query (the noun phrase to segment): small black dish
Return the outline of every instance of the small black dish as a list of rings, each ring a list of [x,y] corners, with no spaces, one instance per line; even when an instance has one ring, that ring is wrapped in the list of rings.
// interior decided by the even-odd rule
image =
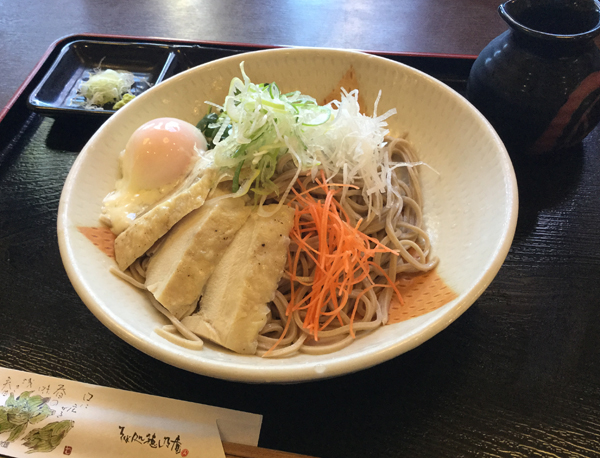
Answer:
[[[81,83],[89,79],[90,73],[97,69],[125,70],[134,74],[135,82],[131,90],[132,95],[138,95],[152,86],[161,82],[169,72],[175,55],[171,47],[157,44],[137,42],[122,43],[98,41],[79,40],[66,44],[53,64],[39,84],[29,96],[28,106],[31,110],[50,117],[60,117],[66,115],[107,118],[116,111],[111,109],[90,109],[83,106],[85,99],[78,92]]]

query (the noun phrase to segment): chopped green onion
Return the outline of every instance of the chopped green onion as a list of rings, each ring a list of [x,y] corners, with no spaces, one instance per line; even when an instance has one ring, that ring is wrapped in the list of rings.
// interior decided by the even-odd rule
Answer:
[[[232,192],[236,193],[239,189],[239,177],[245,161],[241,161],[236,169],[236,170],[233,177],[232,188]]]
[[[327,122],[331,119],[332,113],[330,107],[318,107],[321,109],[317,113],[315,117],[308,121],[303,122],[302,125],[307,126],[318,126],[323,124]]]
[[[279,98],[280,94],[280,91],[278,87],[275,82],[274,82],[269,85],[268,86],[269,90],[269,94],[273,99],[278,98]]]
[[[320,106],[315,99],[298,91],[282,93],[276,83],[253,84],[246,74],[242,62],[240,66],[242,78],[233,77],[220,114],[215,121],[213,116],[206,124],[206,131],[213,136],[212,154],[215,165],[234,171],[232,190],[236,193],[240,188],[240,176],[246,179],[243,189],[251,189],[257,195],[266,196],[280,189],[272,182],[278,161],[282,156],[289,153],[302,171],[324,169],[328,177],[344,171],[348,184],[355,179],[362,179],[369,194],[384,188],[386,177],[378,172],[378,165],[384,161],[380,147],[387,133],[385,120],[395,111],[391,110],[382,115],[370,117],[361,114],[356,91],[349,93],[342,90],[341,99],[325,106]]]

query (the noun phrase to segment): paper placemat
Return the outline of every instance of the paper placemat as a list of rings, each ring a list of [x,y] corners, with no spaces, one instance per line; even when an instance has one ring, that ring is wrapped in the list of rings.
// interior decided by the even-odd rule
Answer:
[[[260,415],[110,388],[4,368],[0,368],[0,454],[17,458],[26,457],[40,453],[45,457],[62,457],[70,455],[87,458],[100,457],[136,457],[161,458],[182,456],[192,458],[225,457],[222,441],[257,447],[262,419]]]

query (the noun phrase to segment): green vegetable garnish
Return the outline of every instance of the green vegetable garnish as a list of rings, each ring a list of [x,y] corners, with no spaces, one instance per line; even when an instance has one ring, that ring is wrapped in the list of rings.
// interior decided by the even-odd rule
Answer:
[[[314,178],[322,170],[327,178],[342,174],[345,184],[353,184],[360,179],[364,201],[371,202],[374,194],[385,192],[393,169],[398,166],[389,167],[389,153],[385,147],[385,137],[389,132],[386,119],[396,113],[395,107],[378,116],[377,111],[380,95],[376,98],[372,116],[363,115],[358,99],[358,90],[347,91],[341,87],[340,99],[321,107],[315,99],[298,91],[283,93],[275,83],[252,84],[241,63],[242,78],[233,78],[222,106],[206,102],[219,109],[218,113],[210,114],[199,125],[208,136],[213,146],[211,153],[215,165],[222,168],[225,175],[233,176],[232,191],[242,194],[252,191],[261,208],[271,194],[282,195],[279,205],[283,203],[300,174],[310,172]],[[286,177],[276,184],[273,179],[282,175]],[[286,182],[287,188],[281,187]]]
[[[244,163],[243,161],[239,163],[239,164],[235,171],[233,178],[232,188],[232,192],[237,192],[239,189],[239,177]]]
[[[333,119],[332,110],[328,107],[319,106],[314,98],[302,94],[298,91],[282,94],[276,83],[264,84],[253,84],[245,73],[242,64],[241,68],[243,80],[237,77],[232,80],[229,91],[220,113],[210,113],[201,120],[198,126],[205,135],[214,153],[215,164],[228,169],[235,170],[232,189],[235,193],[240,186],[240,176],[253,177],[254,182],[252,190],[259,195],[266,195],[279,190],[272,180],[278,159],[292,149],[302,154],[306,149],[303,137],[308,129],[323,125]],[[309,160],[302,165],[310,167],[314,164]],[[248,168],[248,173],[241,173]]]
[[[135,77],[131,72],[108,69],[103,71],[98,69],[92,72],[88,81],[82,82],[78,92],[86,98],[86,102],[83,106],[87,108],[100,107],[111,104],[113,105],[119,103],[130,90],[135,82]]]
[[[221,118],[225,119],[225,115],[220,115],[209,110],[209,113],[202,118],[198,123],[196,127],[202,132],[207,141],[208,149],[213,149],[215,145],[214,146],[213,140],[219,131],[223,121],[219,122]],[[227,125],[225,129],[221,136],[222,139],[226,138],[229,134],[231,130],[231,125]]]

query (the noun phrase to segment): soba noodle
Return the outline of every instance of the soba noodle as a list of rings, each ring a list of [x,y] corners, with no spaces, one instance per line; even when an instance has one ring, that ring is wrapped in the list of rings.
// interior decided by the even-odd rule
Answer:
[[[409,142],[403,138],[387,138],[388,176],[388,188],[386,193],[373,193],[370,205],[366,200],[361,181],[357,180],[353,183],[362,189],[345,189],[336,197],[350,219],[348,223],[353,227],[361,220],[360,230],[398,252],[399,256],[388,253],[378,253],[374,260],[391,279],[395,279],[397,275],[430,271],[437,265],[438,259],[431,256],[431,247],[429,238],[423,227],[422,196],[417,168],[418,160]],[[319,330],[317,342],[303,326],[305,310],[298,310],[287,316],[292,287],[289,274],[285,272],[271,307],[271,316],[259,336],[257,354],[272,357],[287,356],[297,352],[320,354],[336,351],[350,344],[354,339],[350,332],[370,331],[386,323],[388,311],[393,298],[393,289],[370,286],[387,282],[378,269],[371,269],[370,278],[363,280],[362,285],[351,292],[350,298],[360,298],[352,325],[350,318],[355,301],[348,301],[341,313],[343,324],[334,320],[323,330]],[[296,281],[297,301],[310,292],[310,282],[314,278],[316,266],[314,261],[302,252],[300,260],[302,284]],[[274,181],[283,188],[295,171],[291,160],[282,160],[278,171],[282,174]],[[311,185],[311,177],[303,177],[303,189],[311,189],[316,198],[324,197],[323,191]],[[340,175],[328,178],[328,184],[344,182]],[[273,348],[280,338],[289,319],[290,324],[284,338]],[[293,241],[289,249],[292,253],[299,248]],[[330,301],[325,312],[333,310],[334,304]],[[288,203],[293,197],[288,194]],[[322,314],[322,320],[328,318]]]
[[[400,274],[415,274],[431,270],[437,265],[438,259],[432,256],[429,238],[423,226],[422,197],[417,166],[421,164],[418,160],[409,142],[403,138],[386,138],[387,163],[379,165],[380,171],[386,175],[387,189],[383,192],[366,193],[359,178],[352,183],[360,189],[344,187],[335,197],[348,216],[350,225],[355,227],[360,220],[359,230],[398,253],[377,253],[372,261],[382,269],[371,268],[370,275],[350,292],[350,299],[360,298],[353,312],[356,300],[348,302],[340,314],[341,321],[333,320],[318,333],[318,342],[303,325],[306,311],[298,310],[288,314],[292,285],[289,272],[285,272],[271,304],[268,319],[258,338],[257,355],[271,357],[285,357],[296,353],[321,354],[336,351],[349,345],[354,339],[353,333],[359,334],[374,330],[387,322],[389,308],[395,292],[390,288],[372,286],[387,282],[380,270],[393,280]],[[275,184],[286,198],[283,204],[295,206],[294,193],[284,193],[292,184],[297,190],[310,188],[314,198],[324,197],[324,191],[313,183],[312,175],[301,175],[296,182],[292,183],[298,175],[298,165],[289,153],[278,159]],[[302,272],[296,274],[294,288],[299,299],[310,292],[317,267],[310,257],[301,252],[299,264]],[[145,289],[144,285],[147,262],[157,247],[153,247],[146,255],[135,262],[128,270],[135,286]],[[181,328],[181,323],[159,304],[153,304],[172,321],[160,334],[172,341],[176,329],[185,339],[200,340],[189,331]],[[327,178],[328,185],[345,182],[344,177],[342,172]],[[279,201],[274,193],[262,202],[275,203]],[[289,252],[293,254],[298,250],[298,245],[292,241]],[[325,312],[333,310],[334,304],[330,301]],[[309,244],[318,244],[318,240],[308,240]],[[196,310],[192,304],[189,314]],[[322,315],[323,322],[328,318]]]

